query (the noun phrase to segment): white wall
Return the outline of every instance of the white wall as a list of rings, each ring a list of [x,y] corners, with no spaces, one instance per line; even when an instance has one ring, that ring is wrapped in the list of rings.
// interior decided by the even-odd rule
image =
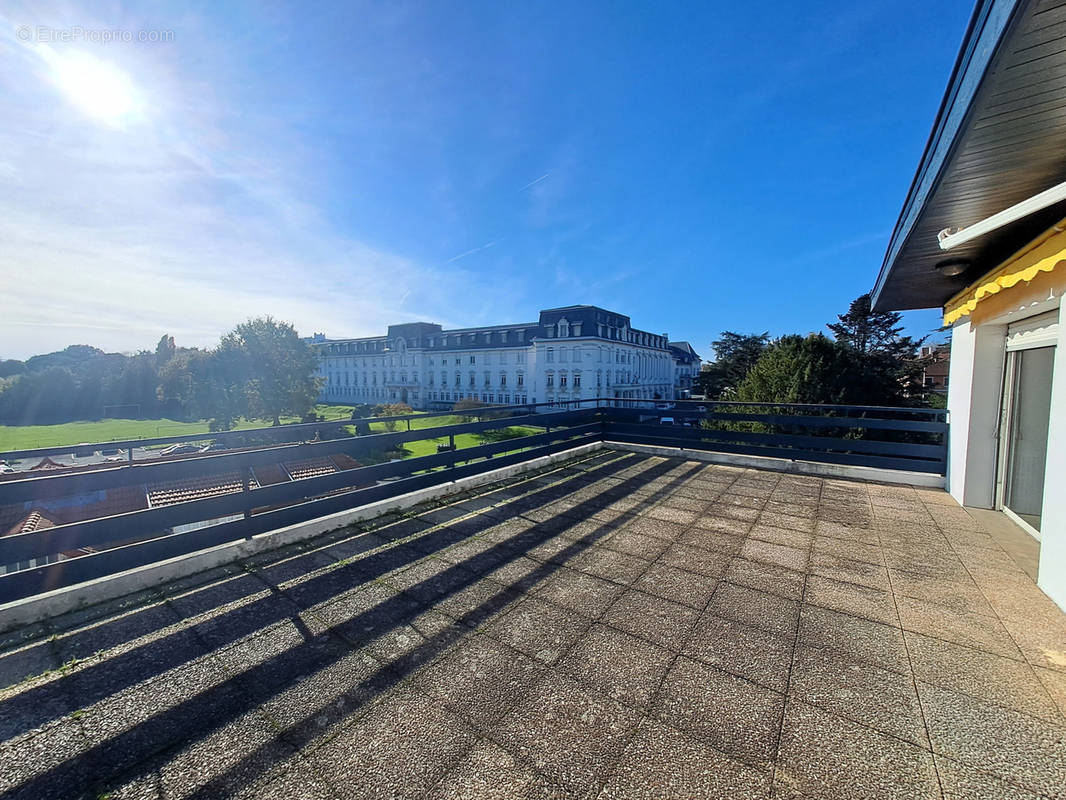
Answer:
[[[948,490],[957,501],[964,505],[991,509],[994,504],[996,457],[996,435],[1002,379],[1006,326],[993,324],[974,326],[967,320],[955,324],[952,333],[948,408],[950,413]]]
[[[1066,609],[1066,495],[1063,490],[1066,485],[1066,329],[1066,314],[1060,305],[1059,314],[1059,336],[1054,362],[1050,419],[1041,526],[1041,542],[1038,584],[1061,608]]]

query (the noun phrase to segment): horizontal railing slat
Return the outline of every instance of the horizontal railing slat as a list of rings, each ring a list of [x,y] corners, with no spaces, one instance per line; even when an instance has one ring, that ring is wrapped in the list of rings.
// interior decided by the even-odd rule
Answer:
[[[670,438],[663,436],[625,434],[618,439],[609,439],[613,441],[665,447],[692,449],[793,460],[798,460],[858,466],[865,466],[924,473],[943,474],[942,462],[861,454],[851,454],[784,448],[762,447],[751,445],[696,441],[682,438]]]
[[[577,410],[586,408],[588,403],[597,403],[595,399],[535,404],[493,405],[461,411],[450,410],[385,417],[371,417],[304,423],[225,431],[179,434],[168,436],[118,440],[6,451],[0,452],[1,459],[18,459],[59,455],[77,452],[94,452],[101,449],[115,449],[124,450],[162,445],[211,440],[223,443],[244,441],[251,437],[273,438],[285,442],[298,442],[314,436],[317,432],[342,427],[391,422],[402,422],[440,417],[478,417],[516,412],[531,413],[533,409],[565,406],[564,410]]]
[[[372,434],[347,438],[278,446],[230,454],[221,454],[161,462],[142,462],[90,471],[50,475],[46,473],[23,479],[0,482],[0,505],[78,495],[122,486],[180,480],[194,476],[240,471],[258,466],[345,454],[352,457],[393,448],[405,443],[518,426],[542,427],[575,424],[595,417],[596,409],[567,411],[411,430]]]
[[[600,424],[596,422],[459,450],[370,466],[253,489],[247,492],[239,491],[162,507],[141,510],[118,515],[62,525],[43,530],[4,537],[1,549],[5,563],[13,563],[88,547],[98,547],[178,526],[237,514],[248,510],[304,500],[308,498],[417,471],[445,466],[457,461],[469,461],[513,450],[538,446],[558,440],[599,432]]]
[[[800,447],[810,450],[845,451],[938,460],[943,459],[944,449],[941,445],[827,437],[723,430],[678,426],[660,426],[656,435],[671,437],[760,444],[764,446],[781,446]],[[607,427],[609,432],[648,434],[649,425],[608,422]]]
[[[599,432],[568,439],[499,458],[463,465],[447,471],[446,481],[441,481],[439,472],[416,475],[404,480],[310,501],[231,522],[177,534],[172,534],[36,568],[0,576],[0,604],[57,588],[75,584],[242,539],[334,513],[432,486],[549,455],[600,440]]]
[[[658,411],[654,413],[660,418],[664,416],[678,418],[744,422],[756,422],[777,426],[829,428],[848,428],[882,430],[893,430],[938,433],[947,431],[947,423],[930,421],[869,418],[768,414],[748,412],[703,412],[678,414],[673,411]],[[633,418],[648,416],[650,412],[636,409],[619,409],[621,413],[629,415]],[[618,412],[612,410],[612,415]]]

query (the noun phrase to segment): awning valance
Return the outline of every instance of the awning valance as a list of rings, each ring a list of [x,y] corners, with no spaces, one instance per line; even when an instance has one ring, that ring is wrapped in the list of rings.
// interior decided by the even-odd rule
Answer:
[[[944,307],[944,326],[950,325],[959,319],[972,313],[982,301],[1010,289],[1020,283],[1028,283],[1041,273],[1050,273],[1066,263],[1066,223],[1061,223],[1035,241],[1032,247],[1016,255],[999,267],[984,276],[953,297]]]

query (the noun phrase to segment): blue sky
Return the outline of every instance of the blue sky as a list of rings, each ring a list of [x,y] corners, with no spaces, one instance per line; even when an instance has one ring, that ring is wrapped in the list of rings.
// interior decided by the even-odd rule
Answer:
[[[390,322],[426,320],[457,326],[533,320],[540,308],[590,302],[629,314],[637,327],[689,340],[705,358],[719,331],[816,332],[874,282],[891,230],[921,154],[970,12],[970,0],[728,3],[296,3],[44,3],[0,4],[0,265],[0,357],[23,357],[78,342],[125,351],[151,346],[166,331],[187,345],[207,345],[248,315],[268,314],[331,336],[376,335]],[[909,330],[922,334],[938,325],[936,312],[908,313]],[[105,43],[105,30],[134,38]]]

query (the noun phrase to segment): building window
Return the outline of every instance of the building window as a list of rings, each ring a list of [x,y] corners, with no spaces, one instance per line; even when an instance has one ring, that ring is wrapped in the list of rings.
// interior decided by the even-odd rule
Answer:
[[[518,372],[516,379],[516,383],[517,387],[524,387],[524,373]]]
[[[567,373],[560,373],[560,388],[565,388],[567,385]]]
[[[547,363],[554,363],[554,349],[549,347],[546,353],[546,359]]]
[[[502,372],[500,374],[500,387],[507,387],[507,377],[506,373]]]
[[[474,355],[470,355],[469,358],[469,364],[471,365],[475,365],[476,363],[476,356]]]
[[[581,376],[580,373],[575,373],[573,376],[573,389],[579,389],[580,387]]]
[[[554,385],[554,374],[548,373],[546,376],[546,386],[551,389]]]

